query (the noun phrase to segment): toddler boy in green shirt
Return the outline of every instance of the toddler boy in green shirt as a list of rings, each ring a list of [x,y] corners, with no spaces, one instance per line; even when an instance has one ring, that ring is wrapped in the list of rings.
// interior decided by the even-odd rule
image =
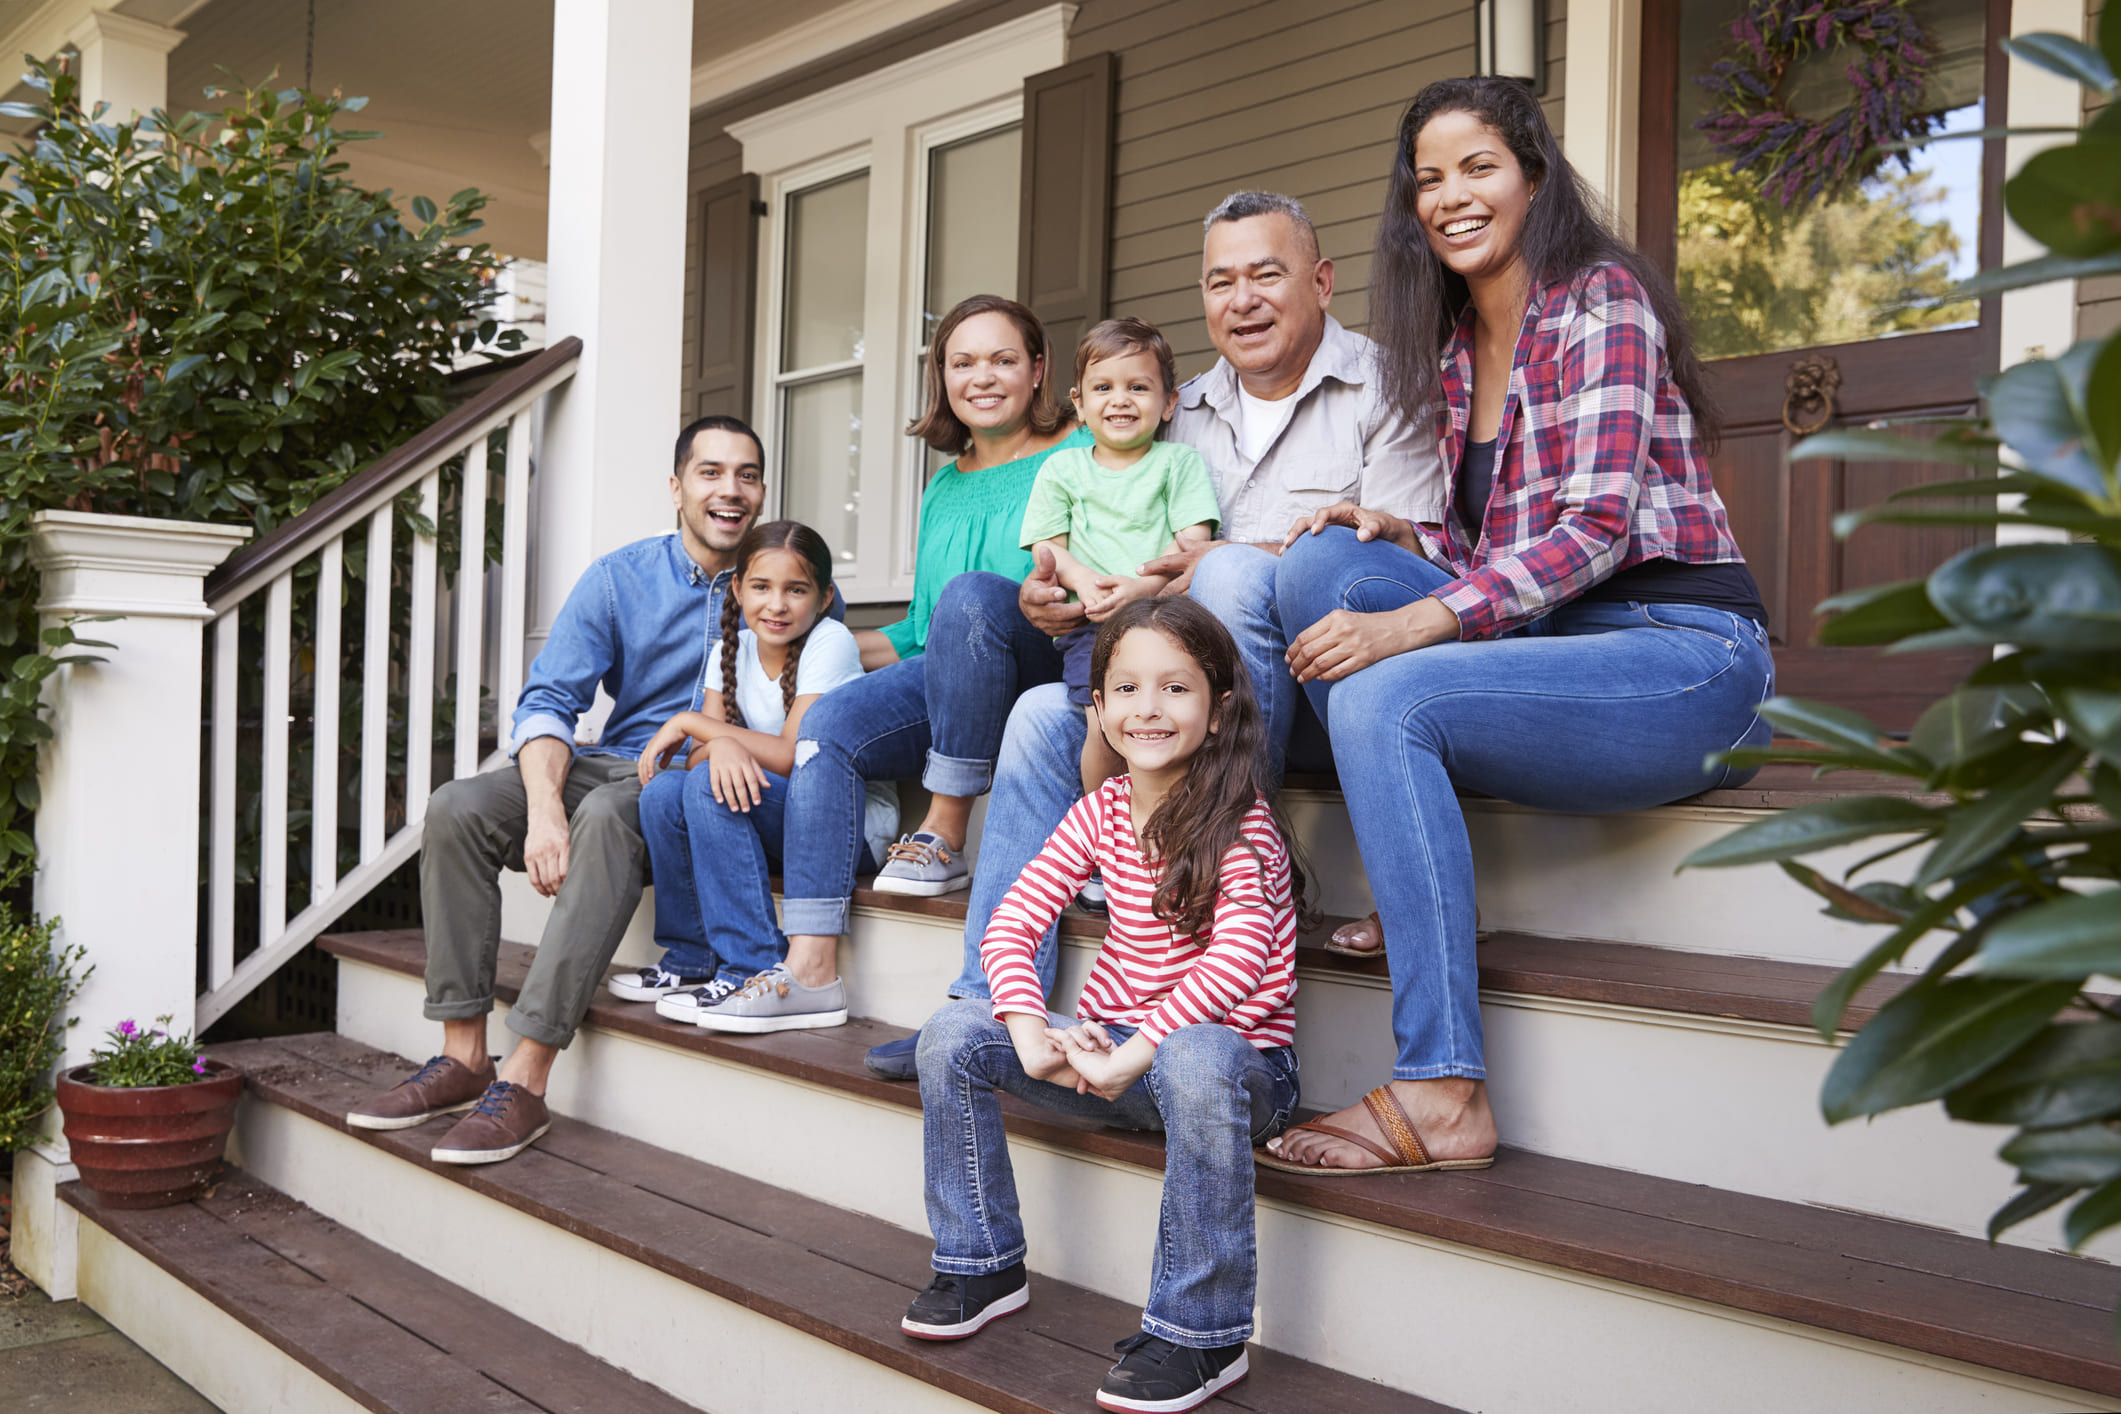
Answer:
[[[1154,595],[1166,588],[1168,577],[1138,575],[1135,568],[1168,552],[1173,539],[1211,541],[1220,516],[1209,471],[1199,454],[1188,445],[1158,439],[1177,407],[1175,356],[1160,330],[1143,320],[1127,318],[1102,321],[1084,334],[1076,352],[1072,402],[1094,445],[1055,450],[1041,468],[1028,500],[1021,536],[1022,546],[1052,548],[1060,583],[1085,605],[1090,623],[1059,638],[1070,701],[1085,708],[1090,720],[1081,761],[1083,790],[1093,793],[1124,764],[1099,729],[1089,687],[1091,653],[1098,625],[1129,599]]]

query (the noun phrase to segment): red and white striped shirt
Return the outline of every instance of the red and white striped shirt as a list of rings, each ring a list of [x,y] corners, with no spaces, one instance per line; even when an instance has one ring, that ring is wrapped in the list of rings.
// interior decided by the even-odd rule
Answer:
[[[1182,1025],[1226,1025],[1259,1049],[1293,1045],[1296,923],[1289,856],[1265,799],[1257,801],[1242,826],[1243,840],[1228,851],[1221,864],[1217,898],[1207,934],[1182,938],[1153,912],[1153,897],[1163,866],[1145,861],[1132,826],[1130,777],[1121,774],[1076,804],[994,911],[982,942],[981,957],[998,1019],[1009,1013],[1048,1015],[1034,960],[1037,944],[1095,868],[1102,872],[1110,910],[1106,938],[1076,1006],[1079,1018],[1132,1025],[1155,1046]]]

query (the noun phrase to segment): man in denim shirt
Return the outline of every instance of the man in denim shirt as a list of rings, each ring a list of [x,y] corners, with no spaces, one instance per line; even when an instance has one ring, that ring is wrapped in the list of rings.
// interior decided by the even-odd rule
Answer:
[[[417,1125],[440,1113],[472,1110],[432,1151],[437,1162],[480,1163],[510,1158],[545,1132],[549,1119],[543,1096],[552,1063],[571,1040],[639,903],[648,872],[638,815],[637,757],[665,720],[696,705],[708,644],[716,639],[735,549],[764,503],[763,452],[757,435],[737,418],[708,416],[685,427],[677,442],[670,491],[680,529],[633,543],[599,558],[577,582],[533,665],[515,713],[511,748],[517,766],[453,781],[435,791],[426,811],[421,870],[428,959],[426,1017],[443,1022],[444,1050],[409,1080],[348,1114],[353,1127],[389,1130]],[[492,1010],[500,915],[499,870],[524,869],[535,889],[555,903],[508,1025],[521,1039],[497,1072],[488,1055],[486,1015]],[[614,704],[596,744],[576,745],[576,719],[590,709],[601,686]]]

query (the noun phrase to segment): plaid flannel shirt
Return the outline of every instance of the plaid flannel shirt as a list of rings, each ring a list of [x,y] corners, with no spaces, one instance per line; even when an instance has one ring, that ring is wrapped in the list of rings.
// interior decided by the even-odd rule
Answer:
[[[1538,618],[1621,570],[1655,558],[1702,564],[1743,561],[1695,432],[1691,411],[1667,364],[1664,332],[1645,291],[1625,268],[1607,265],[1533,291],[1513,355],[1509,392],[1501,417],[1493,488],[1477,545],[1468,544],[1451,506],[1439,527],[1417,527],[1427,554],[1459,575],[1434,595],[1457,614],[1464,639],[1491,638]],[[1453,503],[1470,419],[1474,309],[1469,304],[1443,354],[1437,421],[1440,450]]]

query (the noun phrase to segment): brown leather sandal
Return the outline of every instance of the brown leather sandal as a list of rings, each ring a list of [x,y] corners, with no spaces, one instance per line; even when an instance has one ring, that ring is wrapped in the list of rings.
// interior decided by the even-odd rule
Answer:
[[[1384,1136],[1391,1140],[1396,1153],[1358,1134],[1317,1120],[1291,1126],[1284,1135],[1309,1130],[1356,1145],[1383,1161],[1383,1167],[1354,1169],[1301,1162],[1280,1157],[1263,1148],[1255,1152],[1255,1163],[1273,1170],[1333,1177],[1487,1169],[1494,1163],[1493,1155],[1478,1159],[1432,1160],[1405,1110],[1387,1086],[1380,1086],[1363,1096],[1363,1102]]]

